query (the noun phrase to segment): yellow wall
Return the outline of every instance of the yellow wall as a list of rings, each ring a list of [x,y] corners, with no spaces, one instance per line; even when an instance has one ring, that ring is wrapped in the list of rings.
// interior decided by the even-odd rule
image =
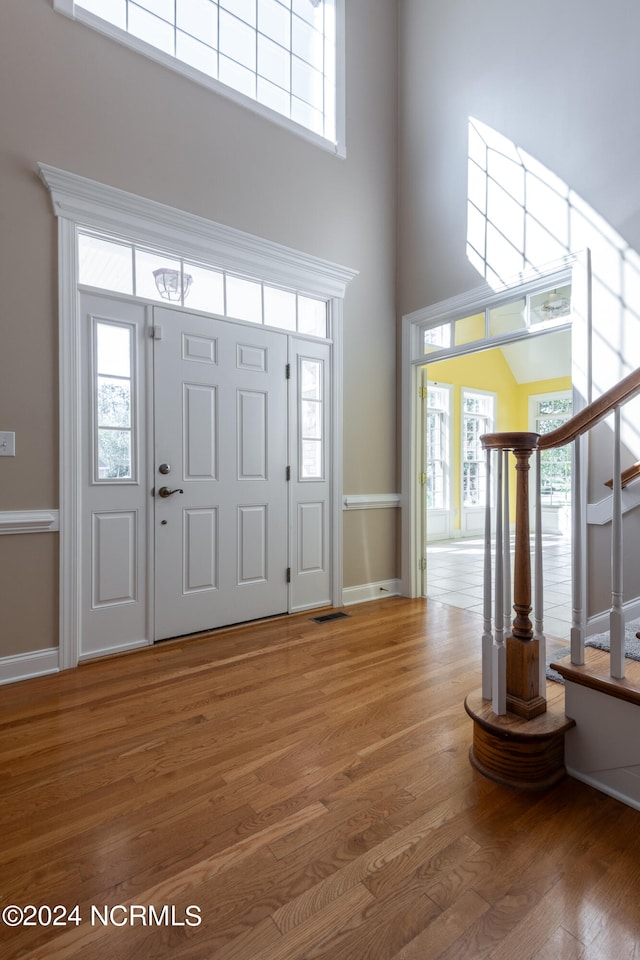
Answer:
[[[461,528],[461,404],[462,388],[468,388],[493,392],[496,396],[497,419],[496,431],[528,431],[528,400],[531,395],[562,391],[571,389],[571,376],[518,384],[500,348],[495,348],[462,357],[430,363],[426,366],[428,382],[453,386],[452,399],[451,421],[453,452],[452,469],[452,527],[454,531]],[[511,520],[515,522],[515,471],[513,464],[510,473],[510,496]]]
[[[478,314],[456,321],[454,338],[456,346],[484,339],[485,333],[485,312]]]

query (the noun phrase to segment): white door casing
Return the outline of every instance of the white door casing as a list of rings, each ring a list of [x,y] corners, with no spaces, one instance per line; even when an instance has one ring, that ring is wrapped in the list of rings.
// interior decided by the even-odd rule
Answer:
[[[287,337],[282,333],[170,309],[154,309],[155,458],[155,639],[161,639],[288,611],[287,568]],[[162,498],[159,491],[178,491]]]
[[[223,268],[325,299],[329,303],[332,377],[331,392],[331,503],[330,531],[332,604],[342,605],[342,510],[337,508],[342,496],[342,438],[343,312],[346,287],[358,272],[341,265],[149,199],[40,162],[36,171],[50,194],[53,213],[58,221],[58,272],[60,480],[59,540],[60,544],[60,611],[58,665],[61,670],[73,667],[79,662],[83,640],[83,470],[82,428],[81,421],[83,359],[81,354],[82,322],[78,284],[78,229],[91,230],[113,237],[121,237],[203,263],[223,264]]]

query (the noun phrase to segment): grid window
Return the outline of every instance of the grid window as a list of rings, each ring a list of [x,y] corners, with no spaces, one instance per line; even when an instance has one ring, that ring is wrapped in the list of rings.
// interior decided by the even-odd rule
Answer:
[[[323,450],[323,418],[324,404],[323,365],[321,361],[300,357],[299,362],[299,429],[300,435],[299,480],[322,480],[324,475]]]
[[[208,77],[239,92],[335,144],[338,138],[336,100],[338,86],[336,49],[337,44],[336,8],[343,0],[53,0],[56,7],[84,20],[83,11],[91,15],[85,20],[98,30],[101,23],[110,25],[109,34],[125,41],[127,34]]]
[[[133,332],[131,326],[102,321],[94,321],[94,480],[110,482],[134,480],[133,445]]]
[[[462,426],[463,452],[462,498],[464,507],[473,507],[484,506],[486,499],[486,469],[485,456],[480,439],[483,434],[493,432],[495,400],[492,395],[463,391],[463,422]]]
[[[541,451],[540,456],[541,488],[541,499],[543,504],[551,506],[566,505],[571,502],[571,483],[572,467],[571,444],[560,447]],[[537,398],[535,402],[535,423],[533,428],[536,433],[543,435],[561,427],[572,416],[572,402],[571,393],[563,395],[550,396]]]
[[[438,387],[429,387],[427,393],[426,434],[426,503],[428,509],[446,509],[448,488],[449,412],[449,391]]]

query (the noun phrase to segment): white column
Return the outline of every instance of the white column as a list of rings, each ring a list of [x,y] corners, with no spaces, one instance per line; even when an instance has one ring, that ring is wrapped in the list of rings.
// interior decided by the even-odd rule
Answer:
[[[621,464],[620,449],[621,445],[620,432],[620,408],[616,407],[614,414],[614,423],[613,494],[611,572],[611,586],[612,604],[610,614],[610,675],[615,678],[623,678],[625,674],[625,624],[622,606],[623,598],[623,553]]]

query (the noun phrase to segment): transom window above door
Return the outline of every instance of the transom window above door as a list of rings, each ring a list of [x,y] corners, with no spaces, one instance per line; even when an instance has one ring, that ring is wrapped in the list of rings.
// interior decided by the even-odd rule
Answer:
[[[343,154],[343,70],[339,63],[343,42],[344,0],[53,0],[55,8],[218,91],[260,109],[265,114],[311,134],[339,154]]]
[[[463,309],[454,312],[441,322],[431,321],[419,326],[413,349],[419,355],[429,355],[430,360],[439,355],[467,352],[475,344],[503,341],[563,326],[571,320],[572,310],[572,284],[566,280],[543,283],[540,279],[525,285],[517,295],[510,291],[491,297],[483,310],[468,312]]]
[[[113,238],[78,231],[78,277],[80,284],[148,300],[170,301],[178,305],[236,320],[240,320],[319,338],[328,338],[329,314],[327,301],[306,295],[302,292],[265,283],[257,279],[236,274],[205,263],[199,263]]]

